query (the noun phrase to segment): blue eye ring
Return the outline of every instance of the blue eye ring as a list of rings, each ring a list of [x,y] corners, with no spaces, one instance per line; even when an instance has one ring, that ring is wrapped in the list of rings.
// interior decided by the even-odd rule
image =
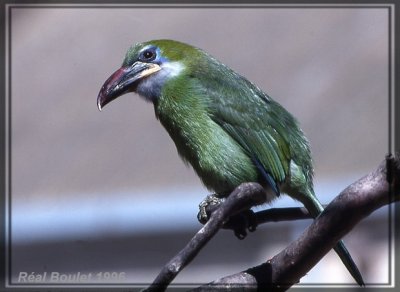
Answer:
[[[157,52],[155,47],[151,47],[142,51],[139,56],[139,60],[145,62],[150,62],[156,59],[157,56]]]

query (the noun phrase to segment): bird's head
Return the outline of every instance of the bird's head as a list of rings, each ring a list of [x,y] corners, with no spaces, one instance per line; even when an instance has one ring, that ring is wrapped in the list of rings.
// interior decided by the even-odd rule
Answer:
[[[180,42],[169,40],[156,40],[134,45],[127,52],[121,67],[106,80],[99,93],[97,100],[99,111],[107,104],[118,97],[129,92],[135,92],[142,96],[146,99],[152,101],[156,100],[160,95],[164,84],[170,80],[182,74],[193,59],[202,54],[200,50],[189,45]]]

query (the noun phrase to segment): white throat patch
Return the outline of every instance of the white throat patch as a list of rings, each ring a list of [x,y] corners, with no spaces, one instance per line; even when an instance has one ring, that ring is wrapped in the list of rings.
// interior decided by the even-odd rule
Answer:
[[[161,67],[162,69],[160,73],[164,72],[164,73],[168,79],[178,76],[180,73],[184,68],[183,64],[180,62],[167,62],[169,63],[162,64]]]

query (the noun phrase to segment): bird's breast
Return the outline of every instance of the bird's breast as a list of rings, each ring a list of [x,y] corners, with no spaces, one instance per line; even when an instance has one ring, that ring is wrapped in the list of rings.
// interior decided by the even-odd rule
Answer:
[[[253,181],[257,181],[258,177],[257,170],[252,161],[242,148],[227,132],[211,119],[206,110],[196,106],[183,104],[175,99],[160,99],[155,109],[158,118],[169,134],[174,142],[178,152],[184,161],[190,163],[206,187],[211,190],[222,195],[229,194],[237,186],[243,182]]]

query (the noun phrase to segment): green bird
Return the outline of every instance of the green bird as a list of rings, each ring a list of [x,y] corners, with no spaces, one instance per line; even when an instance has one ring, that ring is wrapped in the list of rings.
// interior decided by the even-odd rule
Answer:
[[[97,103],[99,110],[111,101],[127,92],[134,92],[153,103],[156,117],[165,128],[174,142],[180,157],[191,165],[205,186],[221,199],[227,196],[243,182],[257,182],[264,187],[268,202],[276,198],[283,192],[302,203],[315,218],[323,211],[323,207],[315,196],[313,188],[313,169],[309,143],[295,118],[284,108],[254,84],[202,50],[181,42],[170,40],[153,40],[135,45],[129,48],[121,67],[106,80],[99,93]],[[349,271],[359,285],[364,285],[362,277],[343,242],[339,241],[334,248]]]

